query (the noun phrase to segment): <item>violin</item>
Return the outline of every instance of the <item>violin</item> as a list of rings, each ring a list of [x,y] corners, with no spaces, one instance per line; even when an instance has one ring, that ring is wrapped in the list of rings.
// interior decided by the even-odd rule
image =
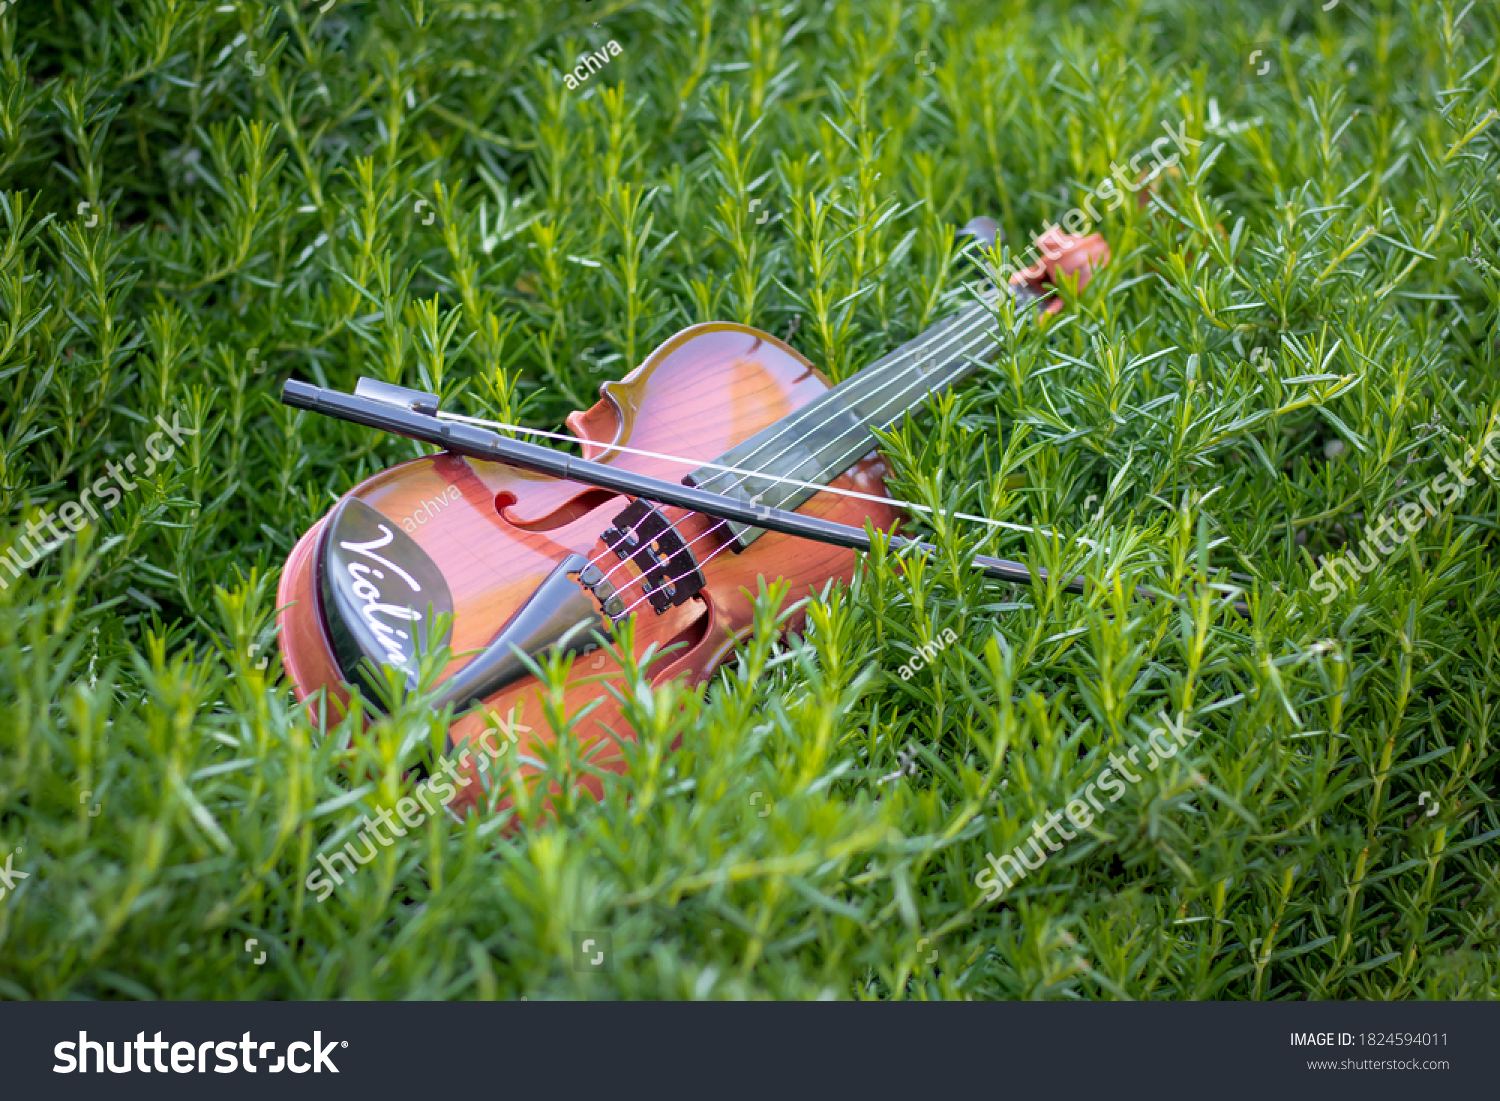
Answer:
[[[649,682],[707,679],[751,629],[755,592],[762,580],[784,578],[794,594],[814,592],[836,577],[848,582],[870,541],[865,525],[891,534],[914,505],[890,499],[873,429],[885,429],[973,371],[995,349],[996,299],[1006,293],[1020,306],[1055,312],[1063,305],[1046,287],[1065,274],[1085,283],[1110,253],[1101,236],[1072,239],[1005,285],[984,284],[975,302],[835,386],[804,356],[772,335],[736,323],[698,323],[669,338],[623,379],[602,384],[599,403],[566,419],[583,458],[491,432],[484,421],[441,411],[437,396],[364,378],[352,395],[287,381],[282,401],[432,443],[443,450],[384,470],[354,487],[298,541],[284,568],[277,603],[282,662],[299,699],[311,707],[321,692],[347,708],[352,685],[378,710],[378,667],[394,668],[414,686],[420,654],[443,645],[453,656],[436,680],[435,708],[454,707],[447,750],[476,743],[461,768],[472,776],[481,747],[493,757],[493,718],[523,754],[532,740],[555,737],[542,714],[534,662],[553,654],[573,655],[563,698],[567,715],[596,704],[572,729],[600,768],[624,771],[619,739],[631,736],[617,700],[598,685],[650,654]],[[974,564],[991,576],[1028,584],[1047,579],[1021,563],[979,556]],[[961,232],[992,248],[997,227],[978,218]],[[474,804],[480,785],[462,787],[455,809]],[[620,650],[620,626],[633,618],[630,655]],[[928,545],[893,535],[891,546],[930,552]],[[589,775],[580,782],[600,799],[603,785]]]

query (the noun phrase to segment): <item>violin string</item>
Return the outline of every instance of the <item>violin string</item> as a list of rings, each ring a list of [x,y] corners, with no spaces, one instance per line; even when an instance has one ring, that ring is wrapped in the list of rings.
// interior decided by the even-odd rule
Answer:
[[[867,500],[877,503],[890,503],[920,511],[932,511],[924,506],[851,490],[838,489],[769,473],[765,468],[752,470],[657,453],[615,444],[605,449],[634,454],[701,468],[707,466],[721,472],[736,473],[742,475],[725,490],[736,488],[751,476]],[[955,344],[967,341],[985,331],[987,316],[980,311],[968,324],[955,326],[952,332],[943,334],[940,344],[916,349],[926,359],[946,353]],[[535,436],[573,443],[579,442],[576,437],[494,421],[439,411],[438,418],[516,431]],[[754,460],[758,455],[782,440],[796,437],[803,424],[794,418],[781,432],[757,446],[743,461]],[[922,366],[920,358],[912,367],[895,374],[865,396],[871,397],[903,380]],[[1023,531],[1033,530],[984,517],[961,513],[962,518]],[[810,430],[815,432],[824,427],[840,414],[836,409]],[[625,534],[630,535],[650,518],[648,514],[626,529]],[[604,573],[606,581],[629,559],[622,559]],[[905,395],[904,391],[877,410],[877,417]],[[596,565],[611,552],[607,548],[590,559],[590,565]],[[791,448],[790,444],[771,458],[768,465],[772,465]],[[981,302],[991,302],[998,296],[993,293],[981,298]],[[801,420],[809,420],[816,410],[810,408]],[[836,443],[851,430],[846,430],[830,442]],[[710,488],[712,479],[701,488]]]
[[[912,365],[895,374],[865,396],[867,398],[923,372],[921,366],[935,355],[945,354],[956,345],[968,345],[992,332],[988,310],[979,310],[968,324],[959,323],[936,345],[912,350],[918,357]],[[786,483],[902,507],[910,507],[917,511],[932,512],[932,508],[890,498],[837,489],[820,483],[809,483],[772,474],[763,469],[748,471],[712,463],[697,463],[698,467],[705,466],[741,475],[720,493],[734,489],[751,477],[762,477],[769,481]],[[819,475],[841,472],[871,442],[868,437],[869,423],[880,423],[880,417],[894,405],[902,403],[917,386],[908,385],[883,403],[868,422],[853,425],[834,437],[833,444],[852,433],[857,437],[853,447],[820,471]],[[647,587],[641,577],[643,595],[628,606],[616,619],[622,618],[663,588],[682,580],[686,573],[665,579],[659,586]],[[959,364],[946,377],[918,380],[927,383],[927,393],[944,388],[969,369],[967,364]],[[791,436],[802,426],[794,421],[780,433],[757,447],[746,459],[752,459],[780,440]],[[687,550],[726,526],[730,521],[721,520],[685,543],[682,549]],[[1032,531],[1036,529],[956,512],[960,517],[1014,530]],[[516,427],[440,412],[440,416],[499,427]],[[606,580],[630,561],[632,556],[624,556],[604,574]],[[731,546],[733,542],[727,542],[707,555],[699,566],[703,565]],[[577,443],[575,438],[522,428],[523,431]],[[680,462],[696,462],[648,452],[637,452],[648,456]],[[980,297],[981,304],[988,306],[998,298],[998,291]],[[795,444],[795,440],[770,459],[772,465]],[[595,556],[590,562],[595,565],[610,551],[606,550]],[[676,521],[668,520],[668,527],[682,536]],[[819,429],[839,415],[840,410],[825,418]],[[648,518],[644,517],[630,528],[631,532]],[[638,451],[615,445],[617,451]],[[711,479],[704,487],[711,486]]]
[[[741,474],[739,478],[718,493],[738,488],[749,477],[761,477],[768,480],[926,512],[935,511],[929,507],[885,497],[831,487],[823,483],[810,483],[770,473],[764,468],[751,471],[611,444],[612,449],[660,459]],[[992,331],[988,310],[977,310],[971,321],[956,324],[935,345],[920,347],[904,354],[920,356],[912,365],[896,373],[864,397],[869,398],[923,371],[922,364],[935,356],[948,354],[955,345],[967,346]],[[855,448],[818,473],[840,472],[852,457],[869,444],[867,424],[861,423],[848,427],[829,442],[835,444],[852,433],[856,436]],[[768,461],[771,466],[794,446],[802,425],[795,417],[779,433],[757,446],[744,461],[751,460],[784,438],[793,440]],[[578,442],[575,437],[454,414],[439,412],[438,417],[509,429],[569,442]],[[876,423],[892,405],[903,404],[916,386],[908,386],[882,404],[872,419]],[[1030,532],[1036,529],[958,512],[959,517],[1014,530]],[[961,364],[946,378],[934,385],[928,382],[927,393],[945,387],[969,369]],[[729,522],[721,521],[683,545],[686,550]],[[605,571],[602,580],[608,580],[632,559],[625,555]],[[979,296],[980,304],[987,307],[998,299],[1000,292],[992,290]],[[843,410],[835,410],[809,430],[814,433],[829,424]],[[589,562],[597,567],[613,548],[598,552]],[[649,514],[632,524],[624,534],[632,534],[648,519]],[[675,521],[668,520],[668,527],[682,537]],[[808,409],[804,421],[812,418],[816,409]],[[711,479],[700,488],[708,489],[712,483]],[[671,584],[681,577],[663,583]],[[646,591],[656,592],[660,586]]]
[[[918,356],[914,362],[863,396],[867,399],[920,373],[929,394],[944,388],[970,369],[966,363],[956,366],[945,379],[927,379],[922,364],[960,344],[966,345],[993,332],[989,310],[979,310],[968,324],[958,323],[937,345],[916,348],[905,354]],[[718,492],[728,492],[752,477],[923,512],[936,512],[932,507],[777,475],[765,469],[752,470],[672,456],[612,444],[605,450],[614,450],[739,475],[733,483]],[[872,441],[868,438],[870,424],[882,423],[880,417],[894,405],[902,403],[917,386],[908,385],[883,403],[873,416],[842,431],[831,441],[835,444],[852,433],[858,437],[852,448],[819,472],[819,477],[842,472]],[[579,442],[575,437],[439,411],[440,418],[506,429],[567,442]],[[626,607],[617,619],[621,619],[664,587],[683,579],[686,573],[666,579],[661,585],[647,588],[642,577],[643,595]],[[952,516],[1012,530],[1035,533],[1038,529],[956,511]],[[792,436],[802,425],[795,420],[780,433],[763,442],[742,461],[749,461],[782,439]],[[686,550],[731,523],[723,519],[683,544]],[[698,566],[704,565],[734,544],[729,540],[709,553]],[[997,300],[1000,292],[993,289],[978,299],[987,308]],[[604,574],[606,579],[630,561],[632,556],[624,556]],[[811,431],[818,431],[846,410],[836,409]],[[795,439],[769,460],[772,465],[795,444]],[[595,565],[610,552],[606,549],[589,561]],[[682,537],[675,521],[668,520],[668,527]],[[649,517],[643,517],[628,529],[632,532]],[[701,487],[711,487],[712,478]],[[970,356],[966,348],[960,355]]]
[[[877,503],[889,504],[919,512],[934,512],[931,507],[905,501],[773,474],[763,468],[754,470],[674,456],[618,445],[610,445],[607,449],[739,475],[737,480],[716,493],[734,489],[752,477]],[[894,375],[865,396],[871,397],[919,372],[923,361],[945,353],[953,346],[984,335],[988,327],[986,313],[980,311],[969,324],[956,326],[939,344],[912,350],[922,357],[910,367]],[[540,437],[575,443],[577,438],[547,431],[439,411],[439,418],[517,431]],[[1017,531],[1030,532],[1036,529],[966,513],[954,513],[954,517]],[[746,459],[753,460],[757,455],[803,426],[794,421],[777,436],[763,442]],[[882,405],[875,415],[875,420],[893,405],[901,402],[914,387],[908,387]],[[836,443],[851,432],[861,435],[868,432],[868,425],[860,424],[848,428],[831,442]],[[950,376],[927,390],[944,387],[968,368],[961,366]],[[840,413],[836,411],[811,431],[822,428]],[[771,465],[789,450],[789,445],[770,459]],[[626,530],[629,535],[648,518],[644,517]],[[995,300],[994,293],[981,299],[985,305]],[[611,568],[606,578],[623,564],[623,560]],[[713,483],[710,479],[701,488],[710,489]],[[591,564],[610,552],[604,550]],[[860,439],[857,448],[866,442]]]
[[[643,595],[627,606],[617,619],[622,619],[642,603],[649,599],[651,595],[670,585],[682,580],[685,574],[667,578],[661,585],[648,589],[643,586]],[[852,449],[848,451],[842,456],[831,463],[823,473],[832,472],[842,472],[850,461],[866,446],[866,441],[860,440],[855,443]],[[728,520],[721,520],[684,544],[684,549],[690,549],[694,545],[729,524]],[[726,541],[703,558],[702,562],[696,564],[696,568],[700,569],[715,557],[732,546],[732,541]],[[938,388],[945,387],[965,371],[965,366],[955,367],[952,374],[937,387],[929,387],[929,393]],[[893,402],[900,401],[903,395],[899,393],[896,397],[886,402],[876,414],[877,419]],[[980,518],[990,523],[1027,531],[1037,531],[1033,528],[1021,528],[1017,525],[1007,525],[984,518]],[[880,501],[892,504],[904,504],[891,498],[876,498]],[[743,477],[727,488],[733,489],[744,481]],[[848,435],[850,430],[846,430],[834,439],[841,439],[844,435]],[[935,511],[929,508],[918,506],[923,511]],[[887,382],[879,389],[883,389],[891,383]],[[953,515],[967,516],[967,514],[956,513]],[[623,565],[626,560],[622,559],[619,565]],[[988,335],[987,331],[977,335]],[[772,458],[773,463],[780,455]],[[1053,535],[1050,531],[1042,534]],[[774,479],[774,474],[766,477]],[[982,313],[978,320],[983,321]],[[913,370],[918,366],[914,364]],[[905,372],[901,377],[910,372]]]
[[[611,443],[606,449],[699,468],[707,468],[729,474],[738,474],[743,476],[727,488],[737,488],[746,478],[758,478],[783,484],[878,503],[896,505],[913,511],[934,512],[932,507],[879,495],[844,489],[770,473],[762,469],[749,469],[671,455]],[[515,431],[533,436],[574,443],[579,442],[578,437],[459,414],[439,411],[437,416],[442,419]],[[958,518],[1023,532],[1035,531],[1032,527],[1013,524],[978,515],[958,512],[951,514]],[[852,427],[834,438],[834,442],[853,431]],[[767,440],[751,457],[775,441]],[[899,396],[886,403],[886,407],[898,400]],[[711,483],[706,482],[701,488],[708,489]],[[779,454],[772,457],[772,462],[779,458]]]
[[[682,579],[686,573],[673,577],[669,577],[662,583],[654,588],[648,589],[641,595],[631,602],[619,616],[615,616],[616,619],[621,619],[628,615],[642,603],[650,598],[652,593],[664,588],[668,585],[672,585]],[[820,471],[820,475],[830,472],[839,472],[846,468],[847,464],[854,458],[865,445],[864,441],[861,440],[851,449],[839,458],[834,460],[824,471]],[[729,520],[718,520],[718,522],[701,532],[685,544],[684,549],[690,549],[691,546],[698,541],[702,540],[729,523]],[[999,526],[1008,526],[1008,528],[1015,528],[1021,531],[1040,531],[1040,534],[1056,536],[1056,532],[1046,531],[1046,529],[1028,528],[1012,523],[1002,523],[997,520],[990,520],[989,517],[971,517],[971,519],[982,519],[988,523],[994,523]],[[733,540],[728,540],[711,550],[705,557],[702,562],[697,562],[696,568],[701,568],[729,548],[733,544]],[[943,382],[940,387],[929,387],[929,393],[936,389],[941,389],[941,387],[946,387],[967,369],[961,366],[955,369],[952,376]],[[887,401],[880,409],[876,411],[876,417],[879,417],[892,403]],[[1000,296],[996,295],[980,301],[987,305],[991,305]],[[871,394],[878,393],[895,380],[890,380],[875,390],[871,390]],[[878,498],[882,501],[889,502],[889,504],[903,504],[903,502],[899,502],[892,498]],[[1079,535],[1080,540],[1084,543],[1094,544],[1094,540],[1090,540]],[[929,508],[918,505],[919,510],[924,511],[936,511]],[[984,314],[977,314],[977,321],[984,322]],[[953,516],[958,516],[969,517],[967,513],[953,513]],[[732,489],[739,484],[739,481],[745,481],[742,477],[729,488]],[[918,369],[921,362],[912,364],[912,369]],[[834,439],[838,440],[847,434],[847,430]],[[953,344],[953,341],[947,341],[944,346],[946,348]],[[900,401],[901,395],[897,395],[897,398],[890,401]],[[780,458],[780,454],[771,459],[774,463],[776,458]],[[1025,300],[1020,300],[1020,302],[1026,302],[1026,305],[1033,305]],[[909,374],[909,371],[903,373],[899,378],[904,377],[904,374]],[[766,477],[775,478],[775,475],[766,475]],[[840,490],[832,490],[832,492],[840,492]],[[991,330],[986,330],[985,336]],[[782,456],[787,450],[783,449]],[[909,503],[905,507],[910,507]]]
[[[830,487],[825,484],[807,483],[770,473],[769,469],[805,435],[822,430],[842,413],[843,409],[832,409],[818,425],[806,426],[818,413],[818,402],[793,414],[777,434],[760,443],[743,461],[749,461],[782,440],[791,440],[763,466],[749,474],[742,472],[736,481],[716,492],[726,493],[743,484],[748,477],[760,477],[772,482],[795,483],[803,487],[830,491],[836,494],[913,507],[916,511],[932,511],[924,506]],[[916,373],[923,373],[922,364],[937,356],[946,356],[956,344],[964,344],[991,331],[987,309],[1000,299],[1001,292],[992,285],[976,295],[976,299],[985,309],[975,311],[972,320],[961,322],[962,312],[949,320],[953,327],[932,345],[921,345],[909,351],[900,352],[892,367],[903,358],[917,356],[910,366],[897,372],[863,396],[866,400]],[[830,442],[835,444],[852,431],[863,446],[869,425],[862,422],[844,430]],[[1035,530],[968,514],[960,514],[965,518],[997,526],[1026,531]],[[909,388],[881,406],[875,415],[875,419],[907,395]],[[689,547],[728,522],[723,521],[684,545]],[[604,573],[606,580],[629,560],[627,555]],[[625,534],[632,534],[649,517],[642,517]],[[968,368],[960,367],[955,374],[941,384],[945,386]],[[710,489],[718,475],[703,482],[700,488]],[[591,561],[595,564],[608,553],[607,549]],[[824,477],[829,471],[820,468],[817,477]],[[714,463],[699,464],[725,469]],[[672,530],[677,531],[676,524],[668,521]],[[1020,292],[1011,287],[1013,296]]]
[[[890,368],[905,358],[916,357],[909,366],[893,373],[882,383],[862,396],[865,401],[916,374],[926,375],[922,364],[940,356],[947,356],[956,344],[962,346],[966,356],[968,345],[993,331],[988,310],[1001,297],[1001,291],[992,285],[975,295],[982,309],[975,310],[970,320],[961,322],[962,312],[950,319],[951,328],[933,343],[898,353]],[[801,432],[817,413],[819,406],[815,403],[791,417],[778,433],[758,445],[743,461],[749,461],[783,439],[791,441],[752,474],[743,473],[730,485],[712,491],[727,493],[743,484],[750,477],[760,477],[772,482],[791,484],[847,496],[911,507],[918,511],[934,511],[929,508],[887,497],[879,497],[831,487],[824,483],[807,483],[770,473],[769,468],[796,445],[797,439],[823,429],[846,410],[835,407],[820,423]],[[817,478],[839,473],[849,465],[849,459],[871,443],[868,437],[870,423],[883,423],[880,418],[894,403],[910,406],[909,395],[915,387],[909,386],[884,403],[868,421],[855,424],[843,430],[829,442],[834,445],[852,432],[856,438],[855,450],[825,467],[820,467]],[[962,517],[995,526],[1030,532],[1034,529],[964,513]],[[683,545],[686,550],[726,525],[729,521],[721,520]],[[927,393],[946,386],[969,369],[961,364],[951,375],[936,386],[929,383]],[[606,580],[631,559],[626,555],[605,572]],[[704,481],[700,488],[712,490],[716,475]],[[632,534],[648,517],[642,517],[626,534]],[[681,579],[672,578],[648,593]],[[669,527],[680,535],[675,522],[669,521]],[[596,556],[595,563],[609,552],[605,551]],[[1021,292],[1010,287],[1013,298]],[[1017,296],[1018,303],[1028,301]]]
[[[820,470],[818,477],[843,472],[870,442],[863,434],[868,432],[868,425],[856,425],[834,437],[834,443],[853,432],[858,436],[852,448]],[[994,329],[986,324],[987,315],[981,310],[966,331],[957,326],[940,347],[945,351],[957,341],[968,341],[971,336],[980,337],[991,335]],[[633,602],[621,614],[621,619],[654,593],[681,580],[687,573],[674,577],[670,577],[654,588],[644,589],[644,595]],[[722,519],[685,543],[684,548],[690,550],[694,545],[728,525],[730,521]],[[909,387],[884,403],[871,419],[870,423],[880,423],[880,418],[892,404],[903,402],[914,387]],[[929,394],[950,384],[968,370],[967,364],[955,367],[948,377],[926,389]],[[866,395],[870,396],[921,369],[922,360],[918,359],[911,367],[897,375]],[[982,517],[972,517],[964,512],[951,515],[982,520],[987,523],[1028,532],[1039,532],[1036,528],[1007,524]],[[731,540],[711,551],[695,568],[700,568],[732,545]],[[998,292],[992,292],[979,300],[986,306],[993,304],[998,297]],[[908,506],[910,503],[891,498],[875,498],[879,502]],[[846,492],[820,484],[819,488],[831,490],[836,493]],[[742,477],[726,489],[734,489],[744,481]],[[919,511],[932,512],[936,510],[923,506],[916,506]],[[1039,533],[1055,537],[1055,533],[1041,528]],[[777,476],[767,474],[767,480],[779,480]],[[790,447],[771,459],[772,464]],[[711,484],[711,480],[703,484],[705,489]],[[969,351],[965,350],[962,355],[969,356]],[[619,565],[623,565],[626,559],[622,559]]]
[[[659,586],[644,590],[643,595],[628,605],[616,620],[622,619],[642,603],[649,599],[651,595],[668,586],[680,581],[686,574],[668,578]],[[842,472],[846,466],[866,445],[864,441],[860,441],[842,456],[830,463],[826,471],[837,473]],[[730,521],[722,519],[685,544],[683,549],[691,549],[692,546],[728,525]],[[734,544],[729,540],[709,552],[695,568],[700,569],[705,566],[715,557],[727,550]],[[979,518],[998,525],[1028,531],[1037,531],[1033,528],[1022,528],[1017,525],[999,524],[999,522]],[[880,502],[892,504],[905,504],[891,498],[875,498]],[[923,511],[931,512],[936,510],[922,506],[918,506]],[[953,378],[962,373],[962,368],[956,368]],[[955,516],[967,516],[967,514],[954,513]],[[737,482],[728,488],[733,488],[741,483]],[[1053,534],[1048,531],[1042,534]],[[858,496],[867,496],[862,494]]]

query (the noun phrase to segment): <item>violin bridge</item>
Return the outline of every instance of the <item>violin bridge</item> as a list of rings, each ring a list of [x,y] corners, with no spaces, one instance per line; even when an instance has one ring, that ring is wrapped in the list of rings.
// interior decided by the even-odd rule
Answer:
[[[611,526],[600,535],[620,560],[633,562],[645,580],[647,599],[658,615],[690,599],[706,585],[696,559],[678,531],[654,504],[637,498],[613,519]]]

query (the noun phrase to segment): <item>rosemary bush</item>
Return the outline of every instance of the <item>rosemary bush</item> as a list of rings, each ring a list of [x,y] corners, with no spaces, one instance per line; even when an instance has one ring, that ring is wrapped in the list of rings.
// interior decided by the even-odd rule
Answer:
[[[1499,992],[1500,609],[1495,483],[1464,454],[1500,425],[1496,6],[1429,1],[1028,3],[1015,0],[748,2],[17,0],[0,18],[0,548],[59,543],[0,589],[0,851],[18,874],[0,901],[0,996],[11,998],[1492,998]],[[768,578],[756,633],[707,687],[621,685],[639,739],[603,802],[568,797],[541,826],[432,816],[320,903],[304,884],[316,861],[435,765],[444,723],[416,697],[378,721],[314,727],[279,676],[273,637],[275,578],[295,540],[352,485],[421,448],[279,405],[287,376],[348,389],[362,374],[439,391],[448,408],[551,429],[685,324],[732,319],[778,334],[839,380],[950,312],[967,269],[952,230],[980,213],[1004,226],[1003,263],[1134,155],[1179,124],[1202,146],[1101,220],[1114,259],[1045,326],[1009,315],[994,366],[888,436],[894,495],[1053,532],[994,531],[943,516],[911,522],[941,546],[929,561],[870,554],[857,580],[810,601],[806,630],[781,642],[776,625],[798,599]],[[1176,716],[1200,735],[993,904],[975,878],[1150,729]],[[1469,491],[1327,604],[1308,587],[1322,557],[1354,546],[1452,461],[1472,471]],[[983,551],[1094,578],[1091,596],[984,582],[963,563]],[[540,755],[544,779],[567,785],[591,764],[569,737]],[[575,970],[575,930],[612,934],[610,972]],[[158,418],[181,427],[173,456],[144,473]],[[954,641],[906,680],[896,670],[951,630]],[[609,59],[571,90],[564,79],[586,49]],[[1237,585],[1254,610],[1246,622],[1224,608]],[[1129,597],[1136,584],[1184,595],[1153,603]],[[68,502],[95,506],[75,535]]]

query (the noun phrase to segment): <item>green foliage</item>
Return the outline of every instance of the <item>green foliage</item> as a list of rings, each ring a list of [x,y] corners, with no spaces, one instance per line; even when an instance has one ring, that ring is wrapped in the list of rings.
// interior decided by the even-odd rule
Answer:
[[[0,997],[1495,998],[1500,991],[1498,488],[1487,477],[1326,606],[1307,586],[1319,555],[1337,552],[1500,425],[1496,7],[1414,0],[1339,5],[1116,0],[1102,5],[981,0],[417,2],[21,1],[0,16],[0,548],[147,448],[158,414],[188,432],[172,460],[121,474],[136,488],[0,591],[0,848],[26,874],[0,900]],[[434,767],[444,722],[414,698],[366,727],[361,713],[320,734],[269,662],[276,573],[295,541],[343,492],[416,446],[279,406],[284,377],[348,388],[363,374],[441,391],[447,407],[551,428],[683,325],[738,320],[783,336],[838,379],[942,317],[963,274],[952,227],[990,212],[1015,252],[1131,157],[1180,123],[1201,142],[1144,207],[1132,199],[1102,217],[1114,260],[1045,327],[1012,319],[993,369],[888,437],[896,495],[1056,533],[989,532],[942,516],[916,523],[942,550],[925,563],[874,552],[854,584],[812,600],[801,636],[778,642],[776,625],[798,596],[769,584],[754,635],[708,687],[620,685],[638,740],[602,802],[569,797],[544,826],[430,816],[321,903],[304,883],[317,861]],[[1161,721],[1178,714],[1199,736],[994,904],[974,878]],[[963,564],[982,551],[1101,581],[1088,597],[985,583]],[[612,972],[574,970],[573,930],[612,932]],[[564,789],[595,767],[567,736],[538,760]],[[624,52],[573,92],[561,73],[613,38]],[[950,627],[957,638],[907,681],[895,671]],[[1237,576],[1254,607],[1248,624],[1224,610]],[[517,766],[511,750],[485,780],[497,796]],[[1188,596],[1154,604],[1128,597],[1136,584]],[[541,813],[535,792],[517,788],[521,822]],[[1257,46],[1275,63],[1264,77],[1245,62]]]

